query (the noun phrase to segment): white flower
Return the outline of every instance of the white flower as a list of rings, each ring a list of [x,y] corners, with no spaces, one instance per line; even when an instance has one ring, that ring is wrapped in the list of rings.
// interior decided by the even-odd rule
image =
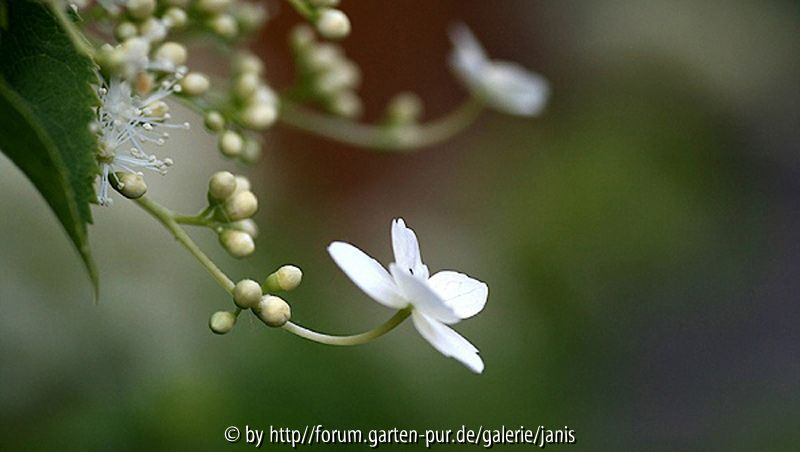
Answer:
[[[525,69],[517,63],[489,60],[485,51],[472,32],[462,23],[451,28],[450,36],[455,48],[450,56],[451,67],[467,88],[497,110],[515,115],[532,116],[541,112],[545,107],[549,94],[549,83],[542,77]]]
[[[111,205],[109,194],[110,177],[116,177],[113,173],[119,170],[135,174],[145,169],[165,174],[172,161],[168,158],[162,160],[146,152],[143,147],[146,142],[162,146],[169,135],[162,129],[189,129],[189,123],[171,124],[165,121],[170,118],[167,105],[162,101],[175,90],[175,80],[168,80],[162,83],[159,88],[146,97],[141,97],[133,93],[130,82],[112,79],[108,84],[98,90],[101,104],[98,108],[97,126],[101,150],[97,157],[101,167],[101,182],[98,194],[98,203],[102,205]]]
[[[396,309],[412,308],[412,320],[419,333],[441,353],[460,361],[475,373],[482,373],[484,366],[478,350],[468,341],[446,325],[455,323],[478,313],[483,309],[488,297],[488,285],[464,274],[452,271],[442,271],[430,276],[428,269],[422,262],[416,234],[400,218],[392,222],[392,238],[395,263],[390,264],[388,272],[375,260],[353,245],[342,242],[334,242],[327,248],[334,260],[350,279],[369,296],[385,306]]]

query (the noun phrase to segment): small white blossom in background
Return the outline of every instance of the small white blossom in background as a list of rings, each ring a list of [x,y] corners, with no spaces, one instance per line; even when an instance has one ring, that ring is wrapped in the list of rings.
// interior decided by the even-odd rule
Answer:
[[[395,263],[390,264],[388,273],[377,261],[349,243],[335,241],[327,249],[336,263],[352,281],[368,295],[385,306],[396,309],[412,308],[412,321],[417,330],[433,347],[446,356],[455,358],[474,372],[481,373],[485,367],[477,348],[447,325],[474,316],[484,308],[488,295],[488,285],[461,273],[450,271],[441,271],[430,277],[428,267],[423,264],[416,235],[400,218],[392,222],[392,239]]]
[[[450,31],[450,36],[454,46],[449,62],[454,72],[472,93],[497,110],[514,115],[531,116],[537,115],[545,108],[549,95],[549,86],[547,81],[539,75],[529,71],[517,63],[502,61],[489,60],[485,51],[472,32],[464,24],[456,24]]]

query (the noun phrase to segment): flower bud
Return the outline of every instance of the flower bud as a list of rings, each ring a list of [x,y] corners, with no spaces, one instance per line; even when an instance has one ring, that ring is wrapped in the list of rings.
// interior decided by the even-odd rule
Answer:
[[[363,106],[359,97],[353,91],[342,91],[335,94],[331,101],[330,108],[333,113],[348,118],[354,118],[360,116],[363,110]]]
[[[155,53],[155,59],[166,63],[170,65],[174,68],[186,63],[188,55],[186,48],[181,44],[174,42],[166,42],[157,49]]]
[[[252,217],[256,212],[258,208],[258,202],[256,196],[250,191],[240,191],[235,193],[224,202],[223,207],[225,218],[229,221],[236,221]]]
[[[246,32],[251,32],[261,27],[268,20],[268,12],[263,4],[243,2],[238,2],[235,16],[242,30]]]
[[[167,27],[163,21],[151,17],[143,22],[140,26],[139,29],[140,34],[150,42],[158,42],[164,39],[167,34]]]
[[[155,0],[127,0],[126,6],[128,14],[134,19],[143,20],[151,16],[155,10],[156,5]]]
[[[124,41],[137,35],[138,31],[136,25],[127,21],[125,21],[118,24],[114,30],[114,34],[115,38],[119,41]]]
[[[230,332],[236,323],[237,317],[234,313],[226,311],[218,311],[213,313],[209,321],[209,326],[213,333],[222,335]]]
[[[229,229],[224,229],[219,235],[219,239],[221,244],[229,254],[237,258],[242,258],[252,254],[255,249],[255,245],[252,237],[245,232]]]
[[[237,74],[254,73],[259,75],[263,72],[264,66],[260,58],[252,54],[243,52],[236,56],[233,63],[233,71]]]
[[[201,73],[196,72],[192,72],[188,74],[179,82],[181,87],[181,93],[191,96],[198,96],[207,92],[210,87],[210,82],[207,76]]]
[[[211,30],[218,35],[226,39],[232,39],[236,37],[238,33],[238,25],[234,17],[228,14],[220,14],[213,17],[208,21],[208,25]]]
[[[178,7],[171,7],[167,9],[163,16],[163,20],[167,22],[171,28],[181,28],[185,26],[188,20],[187,13],[182,9]]]
[[[206,113],[204,117],[204,124],[210,131],[217,132],[221,131],[225,125],[225,119],[220,112],[212,110]]]
[[[241,112],[240,117],[241,121],[248,127],[257,130],[261,130],[265,129],[271,125],[277,120],[278,114],[276,104],[260,102],[247,107]]]
[[[220,135],[219,144],[220,151],[227,157],[235,157],[241,154],[244,144],[243,138],[237,133],[228,129]]]
[[[249,164],[253,164],[258,162],[261,157],[262,151],[261,145],[256,139],[251,139],[246,141],[244,148],[240,157],[243,162]]]
[[[244,232],[256,239],[258,235],[258,227],[254,220],[250,219],[244,219],[229,224],[229,227],[236,230]]]
[[[317,71],[327,70],[334,67],[343,59],[341,47],[328,43],[324,43],[311,48],[306,56],[306,63],[310,69]]]
[[[292,265],[284,265],[268,276],[265,282],[265,287],[270,291],[292,291],[300,285],[302,278],[302,272],[300,268]]]
[[[257,282],[251,279],[243,279],[236,284],[233,291],[233,298],[236,305],[243,309],[250,309],[256,307],[260,301],[263,295],[261,287]]]
[[[237,175],[236,177],[235,175],[236,183],[236,192],[245,191],[250,191],[251,187],[251,185],[250,181],[246,177],[241,175]]]
[[[289,305],[284,300],[279,297],[270,295],[266,295],[261,299],[256,308],[258,317],[266,324],[271,327],[280,327],[287,323],[291,317],[291,310]]]
[[[405,92],[395,95],[390,101],[387,107],[387,118],[391,123],[398,124],[408,124],[417,122],[422,112],[423,108],[422,102],[416,94],[409,92]]]
[[[346,14],[337,9],[326,8],[321,9],[315,23],[317,29],[322,36],[329,39],[340,39],[345,37],[350,34],[351,26],[350,21]]]
[[[306,24],[296,25],[291,31],[290,38],[290,43],[296,51],[301,51],[311,46],[315,42],[313,30]]]
[[[231,0],[197,0],[196,5],[197,9],[206,13],[211,14],[218,14],[224,12],[228,8],[231,3]]]
[[[147,190],[147,186],[141,174],[137,173],[118,172],[114,174],[117,177],[110,177],[109,181],[114,189],[127,198],[131,199],[135,199],[139,198],[145,194]]]
[[[214,204],[222,202],[229,198],[236,191],[236,183],[235,176],[231,173],[227,171],[221,171],[214,174],[209,180],[208,197],[210,203]]]
[[[250,99],[255,93],[260,84],[259,76],[257,72],[250,71],[244,72],[237,77],[233,86],[233,93],[241,100],[246,101]]]

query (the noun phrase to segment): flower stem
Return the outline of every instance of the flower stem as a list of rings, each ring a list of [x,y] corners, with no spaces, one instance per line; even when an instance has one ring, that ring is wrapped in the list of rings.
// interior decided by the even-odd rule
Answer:
[[[307,20],[312,20],[314,15],[314,11],[306,4],[301,0],[287,0],[297,12]]]
[[[480,101],[471,97],[444,117],[424,124],[391,126],[365,124],[315,112],[297,105],[286,99],[281,99],[281,111],[279,119],[286,124],[304,131],[344,143],[360,147],[399,151],[429,146],[446,140],[464,130],[476,120],[484,107]]]
[[[212,276],[227,292],[232,293],[235,284],[215,263],[201,250],[175,220],[175,214],[171,211],[146,197],[141,197],[135,201],[137,204],[166,227],[172,234],[196,259]]]
[[[334,336],[316,332],[303,327],[292,322],[288,322],[282,327],[287,331],[300,337],[322,344],[341,346],[349,346],[365,344],[389,332],[403,322],[411,313],[411,309],[404,309],[399,311],[384,323],[373,329],[363,333],[345,336]]]

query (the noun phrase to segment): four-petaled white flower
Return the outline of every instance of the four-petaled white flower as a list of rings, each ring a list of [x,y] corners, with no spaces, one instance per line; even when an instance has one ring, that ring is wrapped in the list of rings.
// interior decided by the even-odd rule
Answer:
[[[450,65],[456,74],[470,91],[497,110],[515,115],[532,116],[542,112],[550,95],[548,82],[538,74],[533,73],[516,63],[510,62],[489,60],[485,51],[472,32],[464,24],[456,24],[450,31],[450,36],[455,48],[450,56]]]
[[[475,315],[483,309],[488,297],[488,285],[464,274],[452,271],[441,271],[430,277],[428,267],[422,263],[417,237],[413,231],[407,227],[401,218],[392,223],[392,239],[395,263],[390,264],[388,273],[377,261],[349,243],[335,242],[330,245],[328,250],[334,260],[350,279],[369,296],[385,306],[396,309],[411,308],[412,321],[420,334],[444,355],[459,360],[471,370],[479,374],[483,371],[484,365],[477,348],[447,325]]]

